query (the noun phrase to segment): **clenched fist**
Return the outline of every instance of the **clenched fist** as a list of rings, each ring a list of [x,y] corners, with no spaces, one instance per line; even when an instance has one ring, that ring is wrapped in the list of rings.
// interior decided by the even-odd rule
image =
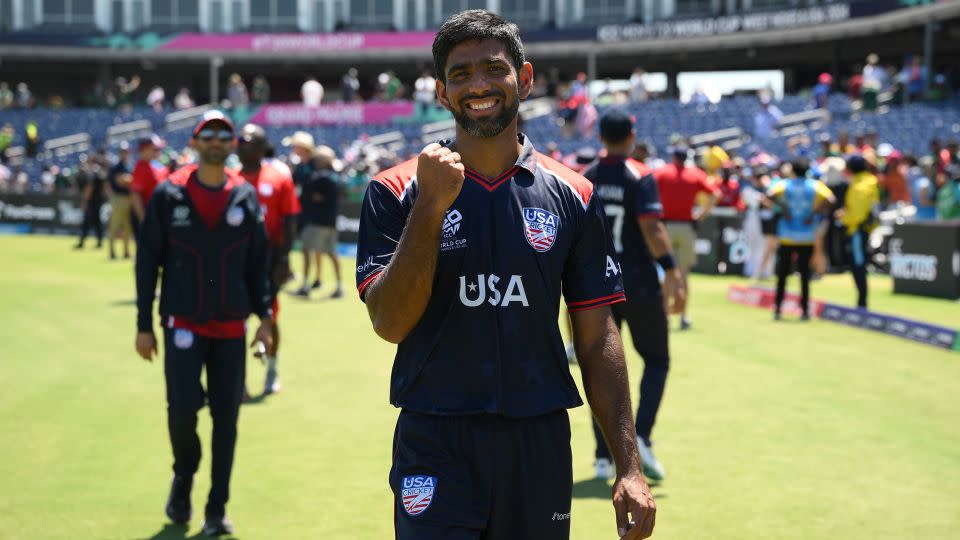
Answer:
[[[424,148],[419,155],[417,169],[417,179],[419,192],[418,199],[432,208],[441,213],[446,211],[453,203],[459,194],[464,181],[464,166],[460,161],[461,157],[458,153],[437,143],[432,143]]]

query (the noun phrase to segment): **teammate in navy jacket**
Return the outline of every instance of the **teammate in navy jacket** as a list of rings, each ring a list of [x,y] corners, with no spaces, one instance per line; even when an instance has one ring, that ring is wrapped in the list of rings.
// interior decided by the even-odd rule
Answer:
[[[266,272],[266,235],[255,190],[223,165],[235,145],[232,124],[219,113],[207,113],[194,131],[194,142],[200,158],[199,166],[182,168],[157,188],[146,208],[136,259],[137,301],[137,324],[136,351],[149,362],[156,352],[152,308],[159,269],[163,268],[159,310],[165,338],[164,359],[169,434],[174,455],[174,477],[166,508],[167,516],[176,523],[186,523],[192,515],[190,493],[201,455],[200,443],[196,433],[197,413],[207,400],[213,421],[211,487],[205,511],[204,531],[210,535],[232,533],[232,526],[225,513],[237,431],[237,422],[245,375],[245,323],[252,311],[262,319],[257,338],[269,344],[271,312]],[[207,367],[207,392],[200,384],[202,368]]]
[[[565,539],[569,537],[572,474],[568,409],[582,404],[569,370],[558,323],[561,291],[572,314],[575,340],[587,396],[611,447],[620,474],[612,490],[619,535],[632,539],[650,536],[656,507],[641,474],[622,347],[608,306],[624,300],[620,274],[605,226],[601,204],[588,180],[536,151],[527,137],[517,132],[518,102],[530,94],[533,68],[525,60],[517,26],[482,9],[455,14],[442,25],[433,44],[439,102],[453,113],[457,123],[457,141],[427,146],[417,158],[380,174],[368,188],[361,215],[357,283],[377,335],[398,345],[391,381],[390,401],[400,409],[390,481],[395,494],[397,537],[402,540],[510,540]]]
[[[664,295],[671,301],[670,311],[681,314],[685,301],[682,277],[671,252],[670,238],[661,220],[663,208],[660,201],[656,182],[644,164],[626,157],[632,153],[635,136],[632,117],[615,108],[604,114],[600,122],[600,136],[608,154],[584,171],[584,176],[593,182],[598,195],[602,201],[622,269],[627,302],[611,307],[618,327],[626,320],[636,349],[645,362],[640,387],[640,394],[635,426],[644,473],[653,480],[664,480],[665,472],[652,451],[651,433],[664,391],[669,365],[668,327]],[[594,423],[597,444],[595,469],[598,478],[608,478],[614,475],[610,452],[598,426]],[[657,267],[658,262],[664,271],[664,283],[661,289]]]

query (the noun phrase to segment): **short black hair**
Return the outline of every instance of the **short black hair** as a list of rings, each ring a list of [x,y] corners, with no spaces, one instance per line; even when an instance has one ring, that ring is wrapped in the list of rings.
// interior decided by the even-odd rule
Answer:
[[[437,33],[432,46],[436,76],[446,84],[445,68],[449,54],[458,45],[467,41],[489,39],[500,41],[506,48],[515,68],[519,72],[526,60],[518,26],[514,23],[494,13],[484,10],[475,9],[460,12],[451,16],[444,21]]]
[[[807,173],[810,168],[810,161],[806,158],[797,158],[791,161],[791,166],[796,177],[801,178],[806,177]]]

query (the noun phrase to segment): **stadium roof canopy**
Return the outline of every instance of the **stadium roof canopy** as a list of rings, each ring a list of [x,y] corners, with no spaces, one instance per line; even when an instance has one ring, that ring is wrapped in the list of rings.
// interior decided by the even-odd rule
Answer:
[[[711,32],[707,35],[691,35],[683,37],[646,37],[639,39],[621,39],[622,36],[643,35],[643,25],[622,25],[623,33],[611,26],[599,27],[595,33],[556,31],[549,40],[541,33],[537,40],[526,40],[528,56],[537,60],[583,58],[592,56],[607,59],[620,56],[643,60],[659,56],[783,47],[820,42],[847,42],[922,27],[929,21],[939,22],[960,18],[960,2],[951,1],[893,10],[874,15],[839,17],[837,22],[803,24],[786,28],[782,23],[803,10],[789,10],[767,14],[747,15],[661,23],[678,28],[691,28],[691,23],[707,21],[710,29],[732,23],[734,18],[778,17],[781,24],[767,25],[772,29],[757,31]],[[217,48],[214,40],[210,47],[184,48],[168,48],[163,45],[164,37],[153,35],[154,42],[146,44],[122,37],[89,39],[83,45],[26,43],[0,39],[0,57],[4,60],[58,61],[71,60],[111,61],[124,62],[132,59],[165,62],[207,63],[214,58],[233,64],[258,63],[277,60],[289,63],[332,64],[396,61],[426,61],[431,60],[429,46],[391,46],[385,42],[378,46],[317,49],[309,46],[254,49],[238,47]],[[293,43],[334,36],[360,36],[359,32],[343,34],[287,34],[287,38]],[[850,9],[851,4],[834,4],[809,10]],[[799,17],[799,21],[833,20]],[[642,29],[637,33],[631,33],[631,29]]]

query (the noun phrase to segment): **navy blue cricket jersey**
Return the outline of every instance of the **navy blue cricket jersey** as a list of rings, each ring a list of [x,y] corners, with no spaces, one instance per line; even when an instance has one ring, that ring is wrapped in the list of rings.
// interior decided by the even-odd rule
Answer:
[[[612,234],[614,247],[620,261],[627,300],[641,300],[659,296],[660,284],[656,263],[651,254],[638,224],[638,219],[649,217],[661,217],[663,209],[654,177],[647,171],[641,170],[642,164],[634,163],[624,157],[608,156],[597,161],[584,171],[584,176],[594,183],[596,191],[602,202],[609,229]]]
[[[583,404],[568,368],[558,321],[561,291],[571,312],[590,309],[624,301],[622,282],[599,201],[589,181],[549,157],[537,153],[527,138],[519,135],[523,148],[515,165],[494,179],[487,179],[468,168],[461,193],[448,210],[444,221],[432,294],[422,318],[398,348],[391,377],[390,403],[405,410],[430,414],[492,413],[515,417],[534,416]],[[367,285],[390,263],[418,193],[415,158],[378,175],[368,188],[362,207],[358,246],[357,286],[362,299]]]

